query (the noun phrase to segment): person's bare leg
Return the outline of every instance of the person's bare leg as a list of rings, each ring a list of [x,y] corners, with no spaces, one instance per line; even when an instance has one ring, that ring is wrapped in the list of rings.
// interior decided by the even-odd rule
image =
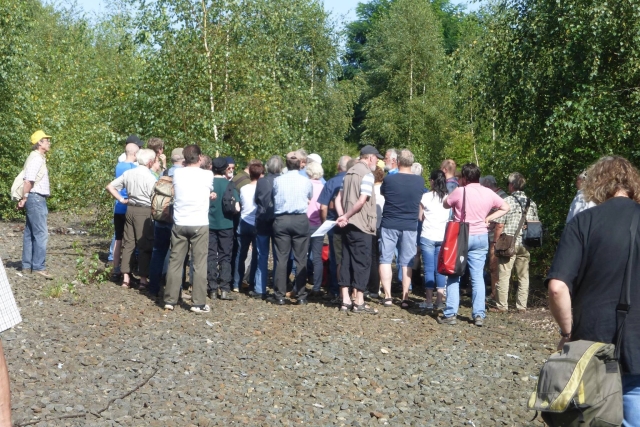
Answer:
[[[123,273],[122,286],[130,286],[130,278],[129,273]]]
[[[1,341],[0,342],[0,427],[11,427],[11,406],[9,376],[7,366]]]
[[[352,302],[349,293],[349,287],[345,286],[341,288],[342,299],[343,305],[350,305]]]
[[[444,288],[438,288],[437,291],[436,304],[439,305],[445,300],[444,292]]]
[[[115,240],[113,252],[113,261],[114,271],[118,270],[119,266],[120,266],[120,262],[122,247],[122,240]]]
[[[360,305],[364,304],[364,294],[362,291],[356,290],[356,295],[354,303],[356,305]]]
[[[413,269],[411,267],[403,266],[402,267],[403,278],[402,283],[402,300],[405,301],[409,299],[408,295],[409,291],[409,288],[411,284],[412,276]]]
[[[386,300],[391,298],[391,289],[392,271],[391,264],[380,264],[379,267],[380,280],[381,280]]]

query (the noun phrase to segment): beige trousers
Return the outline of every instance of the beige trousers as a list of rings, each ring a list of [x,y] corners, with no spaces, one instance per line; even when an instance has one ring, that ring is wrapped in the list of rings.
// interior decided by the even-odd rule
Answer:
[[[516,306],[517,309],[526,309],[529,289],[529,269],[530,253],[523,245],[516,245],[516,254],[510,257],[498,257],[498,282],[496,288],[496,301],[498,309],[503,310],[508,310],[508,299],[510,279],[512,270],[515,264],[516,273],[518,277],[518,288]]]

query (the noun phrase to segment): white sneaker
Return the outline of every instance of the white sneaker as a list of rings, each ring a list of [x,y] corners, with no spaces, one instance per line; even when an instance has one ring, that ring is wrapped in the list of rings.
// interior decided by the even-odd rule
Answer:
[[[191,311],[198,314],[202,314],[209,313],[210,311],[210,306],[205,304],[203,307],[193,306],[191,307],[190,311]]]
[[[174,310],[174,305],[169,304],[165,304],[164,309],[167,310],[172,310],[170,311]]]

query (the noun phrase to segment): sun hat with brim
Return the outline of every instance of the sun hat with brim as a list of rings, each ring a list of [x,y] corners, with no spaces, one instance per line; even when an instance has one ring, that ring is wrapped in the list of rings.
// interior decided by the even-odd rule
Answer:
[[[46,134],[41,130],[39,130],[37,131],[31,135],[30,139],[32,144],[36,144],[41,140],[44,138],[50,138],[52,137]]]

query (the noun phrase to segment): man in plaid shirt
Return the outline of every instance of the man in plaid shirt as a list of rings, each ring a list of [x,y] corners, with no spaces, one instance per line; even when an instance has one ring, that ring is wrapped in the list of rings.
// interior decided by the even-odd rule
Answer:
[[[530,254],[527,248],[522,244],[522,229],[516,237],[515,254],[510,257],[498,257],[499,262],[498,271],[498,282],[496,288],[496,307],[489,310],[495,312],[506,312],[508,308],[508,302],[509,282],[514,264],[518,278],[518,291],[516,303],[517,311],[526,312],[529,286],[529,268]],[[510,196],[505,199],[511,208],[507,214],[495,220],[495,240],[497,241],[502,233],[512,236],[515,236],[520,221],[528,200],[523,190],[526,180],[520,173],[514,172],[509,175],[508,180]],[[526,217],[526,221],[539,221],[536,203],[531,201]]]
[[[22,320],[13,295],[3,264],[0,258],[0,333],[19,324]],[[11,406],[10,397],[9,376],[7,366],[1,341],[0,342],[0,427],[11,426]]]
[[[25,163],[24,188],[24,197],[18,202],[17,209],[26,209],[26,222],[23,239],[22,266],[23,272],[28,273],[32,272],[40,275],[47,279],[52,279],[45,269],[46,248],[48,239],[47,217],[48,212],[46,199],[50,196],[50,190],[49,177],[45,155],[51,148],[51,137],[41,130],[37,130],[30,138],[33,149]]]

